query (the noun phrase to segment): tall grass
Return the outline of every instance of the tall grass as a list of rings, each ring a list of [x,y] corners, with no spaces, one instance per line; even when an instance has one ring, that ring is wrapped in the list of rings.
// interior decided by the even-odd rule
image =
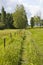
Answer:
[[[20,29],[16,30],[8,30],[0,31],[0,65],[43,65],[43,29],[33,29],[23,30],[25,29],[21,30],[23,29],[19,30]],[[4,38],[5,40],[5,49],[4,46]]]

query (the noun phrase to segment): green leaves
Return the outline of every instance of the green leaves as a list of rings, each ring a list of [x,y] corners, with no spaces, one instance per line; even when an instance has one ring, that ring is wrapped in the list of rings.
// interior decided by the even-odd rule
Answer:
[[[34,26],[34,18],[32,16],[30,21],[31,23],[31,28],[35,27]]]
[[[14,23],[13,24],[15,27],[21,29],[19,28],[23,29],[21,28],[26,28],[27,22],[28,24],[26,13],[23,5],[19,5],[21,6],[17,6],[15,11],[13,15]]]

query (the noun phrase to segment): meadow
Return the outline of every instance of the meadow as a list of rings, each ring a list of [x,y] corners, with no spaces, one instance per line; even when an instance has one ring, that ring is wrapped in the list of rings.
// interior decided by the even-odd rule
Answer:
[[[39,29],[35,28],[37,29],[22,29],[8,30],[10,29],[6,30],[0,30],[0,65],[43,65],[43,28],[37,28]]]

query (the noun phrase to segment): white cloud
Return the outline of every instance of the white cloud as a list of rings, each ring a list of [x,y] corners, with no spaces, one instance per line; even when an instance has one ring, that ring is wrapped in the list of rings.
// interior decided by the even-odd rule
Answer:
[[[23,3],[24,7],[27,9],[29,10],[27,11],[30,11],[33,17],[40,9],[40,6],[34,5],[35,6],[31,5],[27,4],[28,3]]]
[[[32,14],[32,16],[36,15],[37,13],[40,9],[40,7],[38,6],[31,6],[30,4],[29,9]]]
[[[3,3],[4,6],[6,11],[9,12],[13,12],[15,10],[16,4],[23,4],[27,13],[28,19],[29,20],[31,16],[33,16],[37,14],[37,12],[38,14],[40,10],[42,14],[42,18],[43,16],[43,0],[0,0],[0,10]]]
[[[23,0],[18,0],[19,4],[22,4],[23,2]]]
[[[17,1],[19,0],[6,0],[6,4],[5,9],[7,12],[12,12],[16,9],[15,8],[18,3]]]
[[[39,14],[39,11],[40,11],[40,5],[32,5],[32,4],[28,4],[26,2],[25,3],[23,2],[23,4],[27,12],[27,15],[29,15],[28,17],[28,21],[29,21],[28,23],[30,24],[30,19],[33,16],[37,14]],[[31,13],[31,14],[30,13]],[[30,14],[30,15],[29,14]]]

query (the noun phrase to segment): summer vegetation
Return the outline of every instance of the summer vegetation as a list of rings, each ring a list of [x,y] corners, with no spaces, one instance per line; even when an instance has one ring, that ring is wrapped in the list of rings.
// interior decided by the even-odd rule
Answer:
[[[31,17],[30,21],[30,25],[28,24],[28,20],[27,15],[25,9],[23,5],[17,5],[17,6],[14,12],[12,13],[6,13],[6,11],[5,11],[3,6],[0,14],[0,65],[43,65],[43,28],[39,28],[40,27],[43,27],[43,19],[41,19],[41,17],[37,15],[38,16],[35,16]],[[27,29],[27,28],[31,28],[32,29]],[[34,28],[37,27],[38,27],[38,28]],[[3,29],[5,30],[2,30]]]
[[[18,7],[18,4],[15,10],[15,12],[11,13],[6,13],[6,11],[5,11],[3,6],[2,9],[2,10],[0,14],[0,29],[12,28],[13,30],[13,28],[17,29],[15,28],[19,29],[18,28],[22,29],[27,27],[28,23],[27,16],[23,5],[19,5]]]
[[[23,5],[17,5],[15,11],[12,13],[6,13],[6,11],[5,11],[3,6],[0,14],[0,29],[22,29],[30,27],[29,26],[28,21],[27,14]],[[38,16],[35,16],[31,17],[30,22],[31,28],[36,27],[43,27],[43,19],[41,19],[41,17],[37,15]]]
[[[35,29],[30,29],[28,30],[24,29],[18,30],[20,29],[16,30],[18,29],[14,30],[8,30],[0,31],[0,65],[43,65],[43,29],[39,29],[41,28],[37,29],[33,30]]]

